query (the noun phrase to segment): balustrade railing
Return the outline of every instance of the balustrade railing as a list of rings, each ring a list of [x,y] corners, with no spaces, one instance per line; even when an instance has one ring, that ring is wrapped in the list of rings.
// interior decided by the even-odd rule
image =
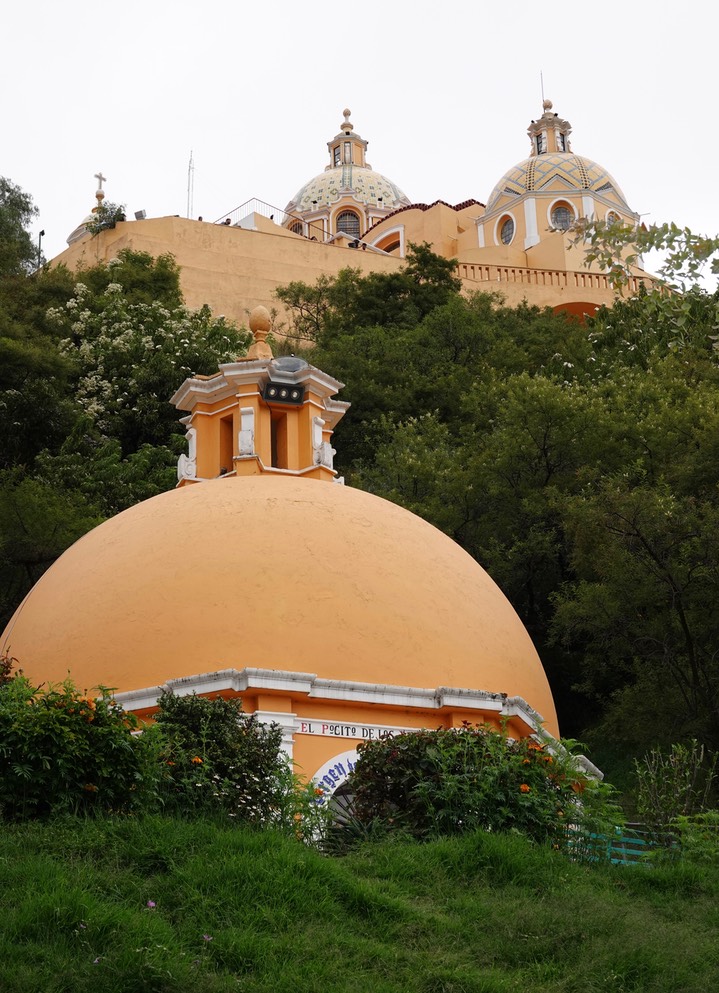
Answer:
[[[584,271],[568,271],[548,269],[538,269],[515,266],[503,266],[467,263],[458,263],[457,272],[461,279],[481,283],[511,283],[537,286],[558,287],[614,291],[615,287],[607,274]],[[648,288],[655,282],[649,277],[629,276],[626,285],[626,290],[630,293],[637,293],[643,285]]]

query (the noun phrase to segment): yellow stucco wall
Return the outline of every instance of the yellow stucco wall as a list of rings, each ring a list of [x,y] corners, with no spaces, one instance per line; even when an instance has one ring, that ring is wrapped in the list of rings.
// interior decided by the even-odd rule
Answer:
[[[94,238],[88,236],[71,246],[54,260],[54,264],[62,263],[73,269],[113,258],[123,248],[146,252],[155,257],[165,253],[172,254],[180,266],[182,287],[186,304],[194,310],[207,303],[215,315],[223,315],[245,325],[249,314],[257,305],[282,309],[274,294],[276,287],[298,279],[312,284],[321,274],[334,275],[347,266],[360,268],[363,272],[376,271],[387,272],[397,270],[402,260],[310,241],[293,234],[264,218],[257,218],[258,231],[172,217],[141,221],[124,222]]]
[[[171,217],[119,223],[114,229],[78,241],[54,260],[73,269],[113,258],[123,247],[156,255],[172,253],[181,268],[181,281],[186,303],[193,310],[207,303],[215,315],[221,315],[245,325],[249,314],[258,304],[280,312],[273,330],[280,333],[287,318],[275,295],[276,287],[298,280],[312,284],[322,275],[334,276],[345,267],[358,268],[362,273],[395,271],[404,263],[401,258],[312,241],[294,234],[255,214],[256,230]],[[478,203],[459,211],[439,203],[427,210],[405,209],[385,219],[366,236],[369,243],[381,241],[387,231],[402,226],[404,244],[428,242],[439,255],[459,258],[459,272],[465,292],[500,291],[509,305],[517,305],[526,299],[532,305],[555,307],[572,303],[611,304],[617,295],[601,272],[588,281],[589,271],[582,266],[580,250],[570,249],[567,236],[555,233],[527,252],[511,247],[477,247],[476,219],[484,210]]]

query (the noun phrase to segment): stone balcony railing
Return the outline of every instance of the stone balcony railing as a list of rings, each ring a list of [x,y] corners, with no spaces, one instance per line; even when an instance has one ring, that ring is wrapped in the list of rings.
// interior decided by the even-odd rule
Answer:
[[[617,289],[607,274],[584,271],[569,271],[511,266],[486,265],[469,263],[459,263],[457,267],[457,275],[464,280],[486,284],[508,283],[574,289],[588,289],[616,293]],[[630,295],[637,293],[643,285],[648,290],[656,281],[650,277],[628,276],[624,289]]]

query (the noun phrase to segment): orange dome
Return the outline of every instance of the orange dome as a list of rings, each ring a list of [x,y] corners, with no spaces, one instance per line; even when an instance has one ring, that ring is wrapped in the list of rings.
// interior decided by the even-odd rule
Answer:
[[[541,662],[518,616],[486,572],[450,538],[408,511],[361,490],[310,480],[263,475],[243,478],[229,477],[187,486],[143,502],[109,520],[79,540],[44,575],[18,609],[0,640],[0,647],[15,657],[31,680],[57,682],[70,675],[80,688],[107,685],[122,691],[157,686],[170,679],[230,668],[259,667],[314,673],[323,678],[426,688],[445,686],[521,696],[546,719],[548,731],[557,734],[555,709]]]

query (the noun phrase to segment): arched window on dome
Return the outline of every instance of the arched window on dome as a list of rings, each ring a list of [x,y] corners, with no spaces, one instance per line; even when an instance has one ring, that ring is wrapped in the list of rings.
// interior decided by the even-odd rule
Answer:
[[[575,215],[571,205],[564,201],[560,201],[553,206],[551,212],[551,224],[554,229],[565,231],[571,227],[575,220]]]
[[[355,239],[360,238],[360,218],[354,211],[344,210],[338,216],[336,222],[336,232],[342,232]]]
[[[513,239],[515,231],[514,219],[506,215],[500,222],[499,231],[499,236],[502,244],[509,245]]]

